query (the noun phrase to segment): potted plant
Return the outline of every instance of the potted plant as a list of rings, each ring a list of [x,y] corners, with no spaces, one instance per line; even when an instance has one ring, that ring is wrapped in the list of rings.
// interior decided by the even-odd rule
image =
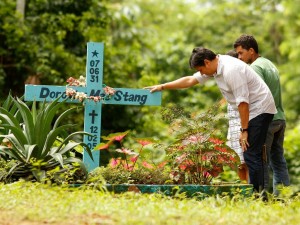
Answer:
[[[252,186],[247,184],[225,184],[222,182],[215,183],[214,180],[222,173],[225,166],[230,168],[236,171],[240,161],[238,155],[230,148],[226,144],[218,135],[218,128],[220,119],[217,115],[219,111],[219,105],[217,104],[210,108],[207,112],[199,114],[193,114],[186,112],[181,108],[175,107],[163,108],[162,113],[163,119],[170,124],[171,136],[174,137],[173,141],[167,144],[162,144],[150,138],[134,139],[139,146],[133,149],[124,146],[124,141],[130,132],[116,133],[102,138],[103,142],[98,145],[95,149],[109,152],[112,157],[108,166],[99,168],[91,172],[89,176],[88,183],[95,185],[101,176],[106,182],[106,187],[110,190],[117,192],[121,192],[131,190],[148,193],[159,192],[163,192],[167,194],[173,194],[173,192],[185,192],[188,196],[192,196],[196,194],[204,195],[208,195],[225,192],[230,193],[233,188],[237,191],[240,190],[243,194],[247,195],[252,193]],[[165,156],[163,161],[158,162],[142,153],[147,145],[154,145],[155,149],[159,149],[165,151]]]

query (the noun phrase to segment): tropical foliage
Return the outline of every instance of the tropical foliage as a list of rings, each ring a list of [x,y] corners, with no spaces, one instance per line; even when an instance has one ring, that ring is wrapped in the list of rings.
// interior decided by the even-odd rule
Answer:
[[[218,116],[220,104],[216,104],[204,113],[190,113],[185,111],[181,108],[176,107],[168,108],[163,111],[163,118],[170,124],[171,130],[171,135],[175,137],[175,141],[166,147],[166,153],[171,170],[171,177],[173,182],[183,184],[187,183],[192,184],[210,184],[213,178],[217,176],[224,171],[222,167],[227,166],[236,171],[240,161],[239,157],[234,150],[228,147],[225,141],[217,137],[218,125],[219,120],[223,118]]]
[[[300,142],[299,138],[300,132],[300,125],[299,125],[293,129],[286,132],[285,145],[284,144],[285,150],[285,156],[287,163],[289,167],[289,173],[292,185],[293,184],[298,184],[298,188],[300,191],[299,183],[300,185],[300,160],[299,162],[300,154]]]
[[[120,184],[124,183],[143,184],[211,184],[213,178],[218,177],[223,171],[224,166],[230,167],[235,172],[240,162],[238,155],[227,146],[225,142],[215,136],[218,130],[217,124],[222,117],[215,116],[219,110],[219,104],[216,104],[205,113],[191,115],[178,107],[166,108],[162,111],[163,117],[170,125],[174,141],[170,144],[161,142],[148,138],[139,138],[133,139],[139,144],[136,150],[124,146],[124,138],[128,135],[129,131],[111,134],[101,138],[107,142],[100,143],[95,149],[110,152],[111,158],[108,167],[97,169],[90,174],[93,183],[97,176],[101,176],[110,184]],[[158,149],[162,149],[165,153],[165,157],[161,161],[142,154],[145,146],[155,144]],[[157,151],[154,147],[153,151]]]
[[[164,167],[166,162],[160,162],[153,152],[155,149],[146,148],[146,146],[155,144],[158,141],[151,138],[133,138],[129,136],[130,130],[123,132],[113,133],[101,138],[105,141],[96,146],[95,149],[108,152],[110,156],[109,164],[105,167],[101,167],[94,170],[89,174],[88,183],[93,184],[101,183],[103,178],[106,183],[113,184],[163,184],[170,180],[168,170]],[[129,143],[132,147],[127,147]],[[126,136],[128,140],[126,141]]]
[[[300,89],[298,88],[300,68],[299,27],[300,22],[298,1],[286,0],[173,0],[166,1],[156,0],[143,1],[139,0],[89,0],[85,1],[35,0],[25,1],[24,10],[16,10],[17,2],[23,1],[0,0],[0,88],[3,94],[0,98],[4,99],[11,89],[13,95],[22,96],[24,92],[24,83],[63,85],[68,77],[85,75],[86,41],[105,42],[104,82],[112,87],[138,88],[172,80],[193,73],[188,67],[188,59],[191,49],[196,46],[205,46],[221,54],[230,50],[235,39],[242,33],[253,34],[259,42],[260,54],[272,60],[280,69],[284,105],[287,118],[287,131],[298,126],[300,111]],[[166,139],[170,137],[165,131],[168,125],[161,120],[158,107],[111,106],[103,106],[103,121],[110,121],[102,124],[104,135],[129,129],[142,137],[162,137]],[[179,104],[193,112],[206,110],[221,94],[212,81],[204,86],[177,91],[164,91],[163,105]],[[71,121],[83,125],[81,114],[73,116]],[[294,153],[293,148],[300,148],[292,145],[286,145],[286,153]],[[223,132],[226,133],[226,126],[222,126]]]
[[[86,148],[89,155],[93,158],[90,150],[85,143],[72,141],[72,138],[78,135],[91,135],[84,132],[74,132],[67,135],[65,139],[59,137],[69,132],[74,125],[72,124],[62,124],[66,117],[76,110],[76,108],[70,108],[56,118],[57,111],[62,106],[63,102],[58,102],[59,98],[49,104],[43,103],[38,110],[34,101],[31,109],[20,99],[9,96],[6,101],[0,109],[0,127],[1,131],[0,140],[0,150],[1,158],[10,163],[12,167],[4,168],[8,171],[2,171],[0,180],[5,181],[9,180],[12,181],[21,178],[28,178],[32,177],[38,181],[42,181],[51,173],[57,175],[63,171],[76,168],[79,169],[78,173],[82,173],[81,178],[86,178],[87,173],[84,165],[80,159],[75,157],[70,153],[78,146],[82,146]]]

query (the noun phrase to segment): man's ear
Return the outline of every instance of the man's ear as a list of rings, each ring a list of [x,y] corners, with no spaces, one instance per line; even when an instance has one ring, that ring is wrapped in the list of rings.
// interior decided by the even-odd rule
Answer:
[[[252,54],[255,54],[255,50],[252,48],[251,47],[248,51]]]
[[[209,66],[211,62],[210,60],[206,59],[204,59],[204,66]]]

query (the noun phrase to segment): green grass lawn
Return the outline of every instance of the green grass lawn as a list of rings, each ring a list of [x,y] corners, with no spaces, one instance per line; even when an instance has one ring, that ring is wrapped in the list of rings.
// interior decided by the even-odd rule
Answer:
[[[253,225],[278,224],[296,225],[300,224],[300,194],[292,198],[286,197],[281,201],[271,201],[266,203],[256,199],[249,198],[245,198],[238,196],[232,198],[226,197],[210,197],[203,200],[189,199],[181,195],[172,198],[157,194],[148,195],[144,194],[128,193],[116,195],[87,188],[72,188],[56,187],[35,183],[20,182],[9,184],[0,184],[0,225],[33,225],[42,224],[69,225],[86,224],[90,225],[95,224],[118,224],[138,225],[142,224],[149,225],[168,224],[172,225],[176,224],[185,225],[204,224],[208,225],[221,224],[249,224]]]

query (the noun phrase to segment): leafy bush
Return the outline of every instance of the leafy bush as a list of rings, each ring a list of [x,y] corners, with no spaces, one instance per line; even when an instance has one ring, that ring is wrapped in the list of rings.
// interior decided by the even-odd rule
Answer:
[[[166,148],[167,161],[171,169],[171,177],[173,182],[182,184],[186,183],[193,184],[207,184],[211,183],[212,179],[224,171],[222,167],[227,166],[234,170],[237,170],[237,166],[240,164],[240,160],[236,152],[227,146],[225,142],[216,136],[215,134],[218,129],[219,120],[223,119],[217,115],[220,113],[219,104],[215,104],[205,113],[198,114],[186,112],[181,108],[177,107],[167,108],[163,111],[163,116],[164,120],[170,123],[171,133],[175,137],[175,141]]]
[[[109,151],[112,156],[108,167],[93,171],[90,175],[91,179],[95,181],[97,176],[105,180],[111,184],[175,184],[210,184],[213,178],[223,172],[223,167],[228,166],[234,171],[240,163],[240,159],[234,150],[230,149],[221,139],[213,136],[217,128],[220,117],[216,116],[219,105],[215,105],[205,113],[198,115],[192,115],[177,107],[165,108],[162,113],[164,118],[170,125],[175,141],[169,145],[157,144],[156,141],[150,138],[134,139],[141,146],[135,150],[124,147],[124,139],[130,131],[115,133],[103,138],[106,142],[103,142],[96,146],[96,149]],[[156,148],[162,148],[166,151],[166,156],[163,162],[155,163],[151,158],[147,160],[141,156],[145,146],[150,144],[156,144]]]
[[[10,95],[0,109],[0,127],[1,131],[0,140],[0,154],[4,160],[13,164],[9,169],[6,174],[4,172],[0,179],[3,181],[12,181],[21,178],[28,178],[32,177],[38,181],[41,181],[46,178],[49,171],[56,171],[56,177],[64,171],[71,171],[75,169],[79,174],[82,173],[81,179],[85,179],[87,176],[86,168],[80,159],[73,156],[70,152],[78,146],[84,146],[92,159],[91,151],[85,143],[81,142],[79,143],[72,141],[73,137],[79,135],[91,135],[81,131],[69,134],[65,139],[60,139],[58,135],[62,135],[75,125],[71,124],[60,125],[70,113],[74,112],[77,108],[71,108],[62,113],[55,119],[56,114],[59,108],[64,102],[58,102],[59,98],[49,104],[43,103],[38,111],[36,108],[36,103],[33,102],[31,110],[20,98],[13,99]]]
[[[89,174],[89,179],[88,183],[97,182],[97,180],[105,179],[106,182],[110,184],[164,184],[169,178],[168,174],[166,173],[164,167],[163,169],[164,164],[157,164],[153,162],[155,161],[150,159],[151,163],[146,160],[143,154],[145,146],[152,144],[156,142],[153,138],[134,138],[135,142],[137,142],[132,145],[136,144],[139,146],[136,151],[125,147],[124,142],[125,137],[128,137],[129,131],[124,132],[120,132],[111,134],[107,136],[102,137],[106,142],[102,142],[94,148],[103,151],[108,151],[111,156],[110,162],[108,166],[99,168],[96,169]]]
[[[104,179],[106,183],[113,184],[164,184],[170,180],[169,175],[163,168],[154,167],[150,169],[150,168],[141,167],[137,169],[133,170],[127,170],[120,166],[112,168],[108,166],[109,167],[101,167],[94,169],[96,170],[91,171],[88,177],[87,184],[95,183],[95,184]]]
[[[299,125],[294,128],[294,129],[287,132],[286,133],[285,141],[284,145],[285,149],[285,155],[289,171],[290,179],[291,179],[291,183],[299,186],[300,182],[300,138],[299,140],[300,132],[300,125]]]

